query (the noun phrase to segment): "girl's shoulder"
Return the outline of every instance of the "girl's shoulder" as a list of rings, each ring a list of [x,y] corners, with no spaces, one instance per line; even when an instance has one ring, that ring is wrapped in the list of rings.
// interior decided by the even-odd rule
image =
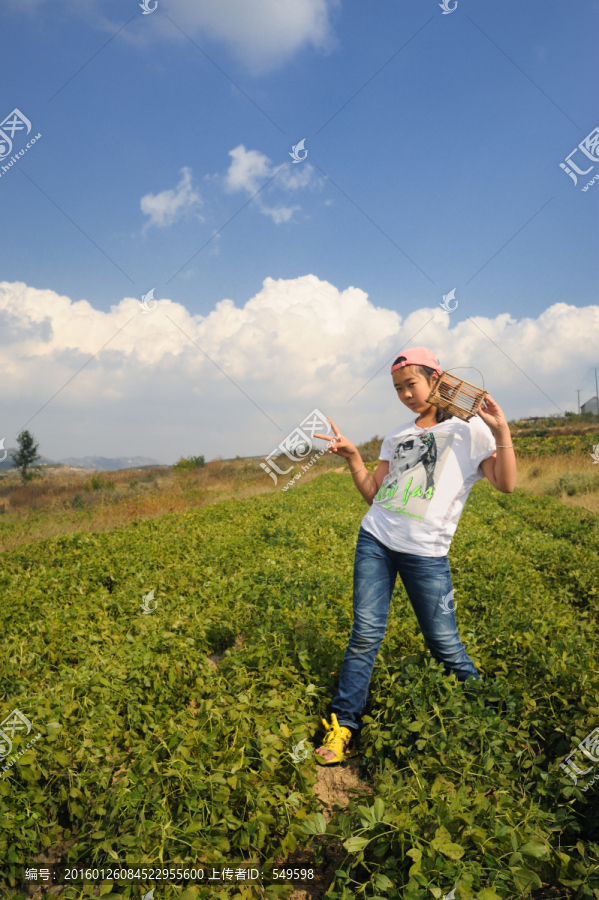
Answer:
[[[433,435],[439,433],[446,431],[456,431],[461,432],[473,431],[485,433],[490,430],[479,416],[474,416],[468,421],[463,420],[454,415],[450,418],[431,426]],[[388,441],[394,441],[403,436],[413,433],[417,434],[428,433],[429,429],[423,431],[422,427],[416,425],[416,420],[413,419],[408,422],[401,425],[393,431],[385,435],[383,442]]]
[[[409,422],[401,425],[391,432],[384,436],[383,442],[388,441],[396,440],[403,435],[411,432],[412,431],[418,431],[419,429],[414,427],[414,419]]]

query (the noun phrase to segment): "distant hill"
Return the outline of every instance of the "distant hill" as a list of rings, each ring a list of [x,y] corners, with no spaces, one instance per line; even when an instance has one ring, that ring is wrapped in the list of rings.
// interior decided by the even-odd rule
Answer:
[[[64,465],[96,470],[115,470],[146,466],[161,465],[157,460],[147,457],[138,457],[128,458],[124,457],[108,458],[98,456],[78,458],[64,458],[57,462],[41,455],[36,464],[52,466]],[[12,461],[12,453],[17,453],[17,448],[7,448],[7,457],[0,465],[0,470],[8,470],[14,468]],[[0,458],[4,455],[4,451],[0,451]]]
[[[158,461],[152,458],[139,456],[130,458],[122,457],[112,458],[108,458],[97,456],[88,456],[90,457],[76,458],[71,457],[58,460],[61,464],[89,469],[104,470],[115,470],[154,465],[161,465]]]
[[[7,456],[0,464],[0,470],[6,470],[14,468],[12,461],[12,453],[17,453],[18,449],[14,447],[12,448],[6,448]],[[40,464],[51,465],[56,465],[56,463],[48,458],[41,456],[36,463]],[[4,450],[0,450],[0,458],[4,457]]]

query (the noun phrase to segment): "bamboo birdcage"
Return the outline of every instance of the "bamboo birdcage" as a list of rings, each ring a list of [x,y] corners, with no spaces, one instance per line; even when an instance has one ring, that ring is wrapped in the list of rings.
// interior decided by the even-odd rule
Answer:
[[[446,410],[453,415],[467,422],[478,413],[484,398],[488,392],[464,380],[451,375],[448,371],[443,371],[433,386],[426,402]]]

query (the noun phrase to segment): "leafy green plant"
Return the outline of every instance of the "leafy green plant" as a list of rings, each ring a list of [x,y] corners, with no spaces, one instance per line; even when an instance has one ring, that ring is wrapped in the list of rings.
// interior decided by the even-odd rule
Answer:
[[[234,645],[236,638],[236,632],[228,626],[219,625],[215,625],[208,628],[206,632],[206,640],[208,644],[215,653],[221,653]]]
[[[203,455],[201,456],[181,457],[178,462],[174,464],[173,468],[174,470],[183,471],[199,467],[203,467],[205,464],[205,459]]]
[[[219,868],[252,858],[265,868],[304,849],[317,861],[329,845],[342,852],[327,897],[438,900],[455,888],[455,900],[568,897],[595,900],[599,897],[599,784],[584,792],[560,771],[559,763],[599,722],[599,516],[548,497],[498,493],[485,480],[474,485],[450,552],[460,636],[484,678],[461,685],[426,650],[401,580],[393,592],[387,633],[374,668],[361,742],[362,778],[370,782],[375,795],[357,793],[326,822],[316,793],[314,756],[295,763],[289,752],[301,739],[316,744],[320,720],[334,694],[352,623],[352,574],[356,535],[365,505],[346,476],[330,474],[284,495],[279,492],[133,523],[113,531],[64,535],[3,553],[0,580],[0,721],[17,707],[43,736],[0,780],[0,856],[16,898],[17,871],[37,853],[63,850],[63,862],[100,863],[113,855],[136,864],[154,861]],[[241,900],[258,900],[262,887],[234,886]],[[158,605],[151,615],[141,614],[140,600],[152,590]],[[266,887],[267,900],[289,898],[290,886]],[[114,885],[113,896],[138,897],[140,886]],[[230,649],[215,669],[206,657]],[[29,737],[16,734],[13,753],[23,748]],[[210,888],[199,885],[197,897],[208,900]],[[80,897],[71,887],[61,897]]]
[[[520,436],[513,436],[514,447],[517,456],[545,456],[591,454],[594,446],[597,442],[597,436],[589,433],[584,435],[548,435],[544,437]]]
[[[89,487],[88,485],[84,486],[87,491],[94,490],[112,490],[115,486],[114,481],[110,480],[105,480],[99,475],[95,474],[91,476]]]

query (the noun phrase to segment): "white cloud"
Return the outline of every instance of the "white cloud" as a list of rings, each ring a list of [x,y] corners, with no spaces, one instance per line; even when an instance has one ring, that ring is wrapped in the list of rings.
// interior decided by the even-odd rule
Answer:
[[[430,307],[413,305],[400,313],[371,304],[366,293],[355,286],[342,290],[312,274],[293,279],[265,280],[261,290],[241,307],[224,298],[207,316],[192,315],[180,304],[161,298],[154,312],[142,316],[138,298],[125,298],[107,312],[48,290],[39,290],[20,283],[0,282],[0,329],[4,335],[0,366],[3,391],[5,448],[14,446],[17,432],[102,346],[110,343],[27,426],[40,442],[42,453],[51,458],[91,455],[145,455],[171,462],[194,451],[212,456],[256,455],[270,451],[316,406],[332,417],[342,432],[357,442],[388,432],[412,416],[396,399],[389,374],[390,363],[409,338],[423,327],[413,343],[434,349],[443,367],[476,366],[483,375],[485,387],[509,417],[557,413],[545,393],[562,409],[574,409],[570,386],[590,371],[599,339],[599,306],[578,307],[558,302],[534,318],[517,319],[505,313],[493,317],[473,316],[482,332],[467,320],[453,324],[452,316],[444,314]],[[581,401],[595,395],[594,380],[589,376]],[[481,383],[474,369],[456,370],[470,380]],[[117,334],[134,313],[139,314]]]
[[[277,178],[278,183],[283,185],[287,190],[296,190],[308,187],[321,186],[324,180],[321,178],[314,178],[314,169],[309,163],[295,164],[291,163],[281,170]]]
[[[151,218],[144,225],[144,232],[153,225],[162,228],[169,227],[184,217],[188,217],[195,213],[200,222],[205,220],[197,213],[197,208],[203,204],[200,194],[193,190],[191,182],[192,176],[190,167],[183,167],[181,170],[182,176],[175,190],[166,190],[154,195],[149,193],[141,198],[141,211]]]
[[[198,37],[205,35],[216,41],[225,43],[236,57],[242,61],[256,74],[270,70],[291,59],[299,49],[309,47],[326,52],[336,45],[329,19],[329,11],[340,6],[340,0],[250,0],[203,0],[199,3],[195,0],[163,0],[163,6],[183,28]]]
[[[266,155],[256,150],[246,150],[245,145],[241,144],[228,153],[233,158],[225,178],[225,185],[229,191],[245,190],[252,195],[263,185],[265,179],[269,178],[277,169],[271,170],[271,162]]]
[[[265,215],[270,216],[276,225],[290,221],[294,212],[302,208],[298,205],[288,207],[282,206],[273,208],[261,205],[261,210]]]
[[[310,48],[325,54],[338,46],[330,21],[331,11],[340,9],[340,0],[200,0],[159,0],[158,20],[153,17],[152,28],[162,39],[188,43],[188,38],[163,17],[168,14],[186,34],[200,42],[206,37],[225,47],[255,75],[270,71],[290,61],[300,50]],[[12,12],[38,17],[45,8],[54,16],[57,7],[112,35],[123,24],[118,18],[112,19],[101,0],[3,0]],[[121,40],[136,43],[147,41],[149,31],[140,14],[138,22],[122,32]]]
[[[298,172],[293,163],[282,166],[274,166],[266,155],[257,150],[247,150],[242,143],[229,152],[232,161],[224,178],[224,184],[227,191],[231,192],[244,191],[250,196],[254,196],[270,177],[276,176],[265,190],[271,193],[278,188],[291,191],[307,188],[316,188],[322,185],[324,179],[314,178],[314,168],[308,163],[302,163]],[[267,206],[261,193],[256,196],[256,203],[263,214],[271,217],[276,224],[290,221],[294,212],[301,209],[300,205],[288,206]]]

